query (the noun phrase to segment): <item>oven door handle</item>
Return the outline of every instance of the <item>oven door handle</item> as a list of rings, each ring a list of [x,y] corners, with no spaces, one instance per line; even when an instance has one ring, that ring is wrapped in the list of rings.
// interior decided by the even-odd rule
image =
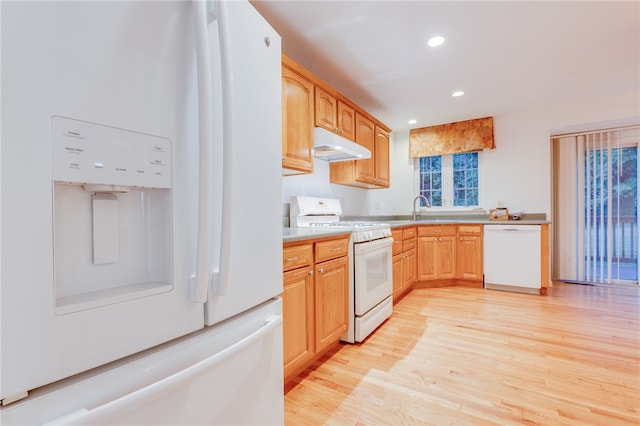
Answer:
[[[354,244],[354,254],[360,254],[367,253],[372,251],[382,249],[387,247],[391,248],[393,243],[393,238],[389,237],[381,239],[360,243]]]

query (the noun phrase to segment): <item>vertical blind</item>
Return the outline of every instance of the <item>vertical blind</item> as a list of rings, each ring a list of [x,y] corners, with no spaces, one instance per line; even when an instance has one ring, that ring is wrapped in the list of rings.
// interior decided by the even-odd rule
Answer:
[[[630,128],[563,136],[552,139],[554,180],[553,209],[553,222],[555,227],[553,273],[554,279],[572,281],[602,283],[625,282],[638,282],[638,187],[638,167],[637,156],[640,127]]]

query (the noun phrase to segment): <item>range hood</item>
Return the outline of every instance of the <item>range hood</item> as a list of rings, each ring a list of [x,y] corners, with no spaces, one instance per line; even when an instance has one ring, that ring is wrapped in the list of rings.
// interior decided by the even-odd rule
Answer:
[[[345,161],[349,160],[366,159],[371,158],[371,152],[364,147],[343,137],[333,133],[321,127],[314,127],[314,157],[330,162]]]

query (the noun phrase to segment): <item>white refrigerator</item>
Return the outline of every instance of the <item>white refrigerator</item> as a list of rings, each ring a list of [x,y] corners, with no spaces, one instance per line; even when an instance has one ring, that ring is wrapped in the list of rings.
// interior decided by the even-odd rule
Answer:
[[[280,37],[247,1],[228,1],[1,1],[0,172],[0,300],[1,318],[0,373],[0,425],[51,424],[283,424],[281,269],[281,140]]]

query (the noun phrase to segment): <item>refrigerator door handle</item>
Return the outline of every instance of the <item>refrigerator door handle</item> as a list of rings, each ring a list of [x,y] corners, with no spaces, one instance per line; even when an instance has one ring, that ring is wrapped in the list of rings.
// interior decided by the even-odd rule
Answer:
[[[211,88],[211,69],[209,51],[207,2],[199,1],[193,1],[196,38],[197,79],[198,93],[199,117],[199,168],[198,201],[198,227],[195,283],[191,286],[191,298],[194,302],[203,303],[207,300],[207,290],[210,276],[212,221],[212,183],[213,179],[212,152],[213,134]]]
[[[221,65],[223,116],[223,139],[222,144],[223,158],[219,165],[222,169],[222,205],[220,243],[220,256],[218,268],[213,274],[212,287],[212,294],[225,295],[229,287],[229,280],[226,273],[230,263],[230,244],[232,239],[230,223],[233,219],[232,204],[232,196],[247,196],[247,194],[233,194],[232,181],[234,161],[234,125],[233,72],[229,32],[227,28],[229,21],[227,15],[227,6],[225,1],[217,1],[218,23]]]
[[[84,408],[65,415],[44,424],[46,425],[83,425],[101,424],[122,413],[130,412],[179,386],[232,357],[260,340],[277,329],[282,322],[282,315],[274,315],[266,319],[263,326],[231,346],[207,358],[152,384],[97,407],[89,410]]]

